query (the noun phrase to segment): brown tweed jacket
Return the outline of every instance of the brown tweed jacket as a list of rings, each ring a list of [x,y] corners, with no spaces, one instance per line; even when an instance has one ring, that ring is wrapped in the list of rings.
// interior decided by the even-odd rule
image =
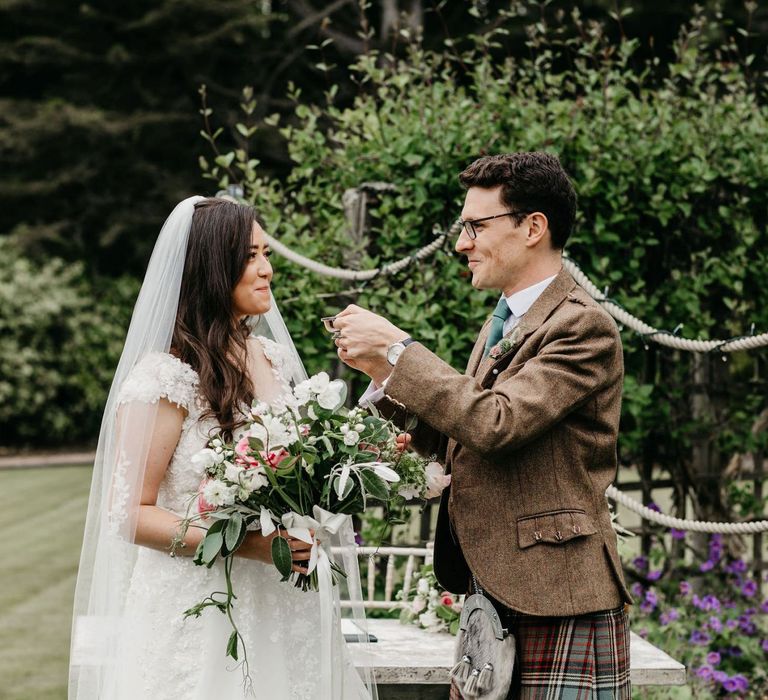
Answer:
[[[624,581],[604,491],[615,477],[623,372],[622,344],[614,320],[562,269],[508,336],[512,348],[497,359],[482,357],[491,319],[482,328],[463,376],[423,346],[413,342],[401,355],[377,407],[402,425],[414,414],[419,422],[411,431],[416,449],[424,455],[436,454],[452,475],[452,484],[442,495],[435,539],[435,573],[442,586],[455,593],[466,593],[471,570],[490,594],[515,611],[541,616],[573,616],[617,607],[631,600]]]

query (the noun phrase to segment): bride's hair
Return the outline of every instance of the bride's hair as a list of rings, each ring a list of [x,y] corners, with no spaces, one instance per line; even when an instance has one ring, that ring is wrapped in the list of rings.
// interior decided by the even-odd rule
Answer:
[[[245,322],[238,319],[233,308],[232,294],[246,267],[250,251],[253,223],[260,220],[251,206],[220,199],[209,198],[195,204],[186,254],[178,307],[172,342],[172,353],[195,369],[200,379],[200,390],[210,406],[203,417],[216,417],[225,439],[232,439],[232,433],[245,422],[235,411],[235,407],[252,402],[254,390],[246,371],[246,341],[249,331]]]

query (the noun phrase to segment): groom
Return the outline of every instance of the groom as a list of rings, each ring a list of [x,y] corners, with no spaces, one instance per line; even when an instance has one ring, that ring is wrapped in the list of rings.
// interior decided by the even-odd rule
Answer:
[[[481,329],[465,373],[459,373],[389,320],[353,305],[342,311],[334,322],[339,358],[373,379],[365,398],[401,424],[413,416],[418,422],[411,432],[414,448],[425,455],[435,454],[452,475],[452,485],[442,493],[435,539],[434,567],[439,583],[453,593],[466,593],[473,573],[501,613],[503,624],[516,636],[517,660],[511,697],[566,697],[592,690],[613,698],[630,698],[628,625],[624,604],[629,602],[604,491],[615,477],[623,370],[622,346],[615,322],[562,268],[562,251],[574,225],[576,198],[572,185],[556,156],[535,152],[482,157],[458,176],[467,193],[461,215],[464,225],[454,248],[468,259],[473,288],[499,290],[499,302]]]

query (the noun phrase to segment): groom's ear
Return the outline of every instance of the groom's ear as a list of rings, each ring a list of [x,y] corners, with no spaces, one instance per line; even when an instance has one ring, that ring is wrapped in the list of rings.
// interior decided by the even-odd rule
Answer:
[[[541,212],[532,212],[527,218],[526,222],[528,229],[526,236],[526,246],[531,247],[538,245],[543,238],[549,233],[548,220],[545,214]]]

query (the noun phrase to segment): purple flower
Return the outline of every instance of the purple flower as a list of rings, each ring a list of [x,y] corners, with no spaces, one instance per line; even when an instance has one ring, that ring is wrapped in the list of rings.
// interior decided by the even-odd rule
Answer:
[[[676,608],[671,608],[661,614],[660,619],[660,625],[665,626],[678,619],[679,619],[679,612]]]
[[[760,606],[760,611],[765,614],[768,614],[768,599],[762,602]]]
[[[761,646],[762,650],[766,653],[768,653],[768,639],[763,639],[761,642]]]
[[[647,557],[641,555],[637,557],[632,560],[632,564],[636,570],[645,570],[648,566],[648,561]]]
[[[698,668],[695,672],[698,677],[704,680],[708,680],[712,679],[713,671],[712,667],[707,664],[706,663]]]
[[[710,559],[708,559],[708,560],[701,564],[699,568],[701,572],[707,572],[713,569],[715,565],[715,562]]]
[[[739,624],[737,620],[733,619],[728,619],[726,622],[726,627],[730,630],[734,630],[738,625]]]
[[[721,621],[718,617],[712,616],[709,619],[708,624],[709,628],[715,633],[721,633],[723,626]]]
[[[360,533],[356,532],[355,532],[354,536],[354,540],[357,545],[361,546],[365,543]]]
[[[738,688],[738,682],[734,678],[730,678],[726,677],[722,682],[723,688],[728,692],[735,692]]]
[[[690,595],[692,588],[690,583],[686,581],[681,581],[679,585],[680,593],[685,596]],[[765,603],[768,604],[768,599]]]
[[[684,540],[686,536],[686,531],[675,528],[671,528],[670,533],[671,537],[676,540]]]
[[[757,591],[757,584],[753,579],[748,580],[742,585],[741,590],[742,594],[746,597],[751,597],[755,595]]]
[[[660,579],[662,575],[662,570],[652,570],[654,571],[650,571],[647,575],[648,580],[652,581],[656,581]]]
[[[691,643],[697,645],[707,645],[711,640],[710,635],[698,629],[694,629],[691,635],[690,640]]]
[[[727,673],[720,671],[713,671],[712,677],[716,681],[722,684],[728,677]]]
[[[661,513],[662,512],[659,506],[654,502],[650,502],[646,505],[650,510]]]
[[[637,631],[638,636],[644,639],[647,639],[649,632],[647,628],[642,628]]]
[[[644,613],[649,614],[655,609],[658,602],[658,599],[655,592],[650,588],[646,593],[644,599],[640,605],[640,610]]]
[[[639,598],[643,596],[644,590],[643,585],[638,582],[636,582],[631,585],[630,590],[634,597]]]
[[[728,654],[729,655],[733,657],[738,657],[742,656],[743,652],[740,647],[734,646],[730,646],[732,647],[729,647],[725,650]]]
[[[721,657],[720,653],[712,651],[714,652],[709,652],[706,656],[707,663],[713,666],[718,665],[721,661]]]
[[[749,688],[749,681],[743,674],[738,674],[733,676],[731,680],[735,681],[737,685],[737,691],[746,692]]]
[[[735,559],[725,566],[725,570],[729,573],[744,573],[747,569],[747,563],[741,558]]]
[[[721,607],[721,603],[717,597],[711,594],[708,594],[702,599],[703,609],[707,611],[712,610],[719,611]]]

